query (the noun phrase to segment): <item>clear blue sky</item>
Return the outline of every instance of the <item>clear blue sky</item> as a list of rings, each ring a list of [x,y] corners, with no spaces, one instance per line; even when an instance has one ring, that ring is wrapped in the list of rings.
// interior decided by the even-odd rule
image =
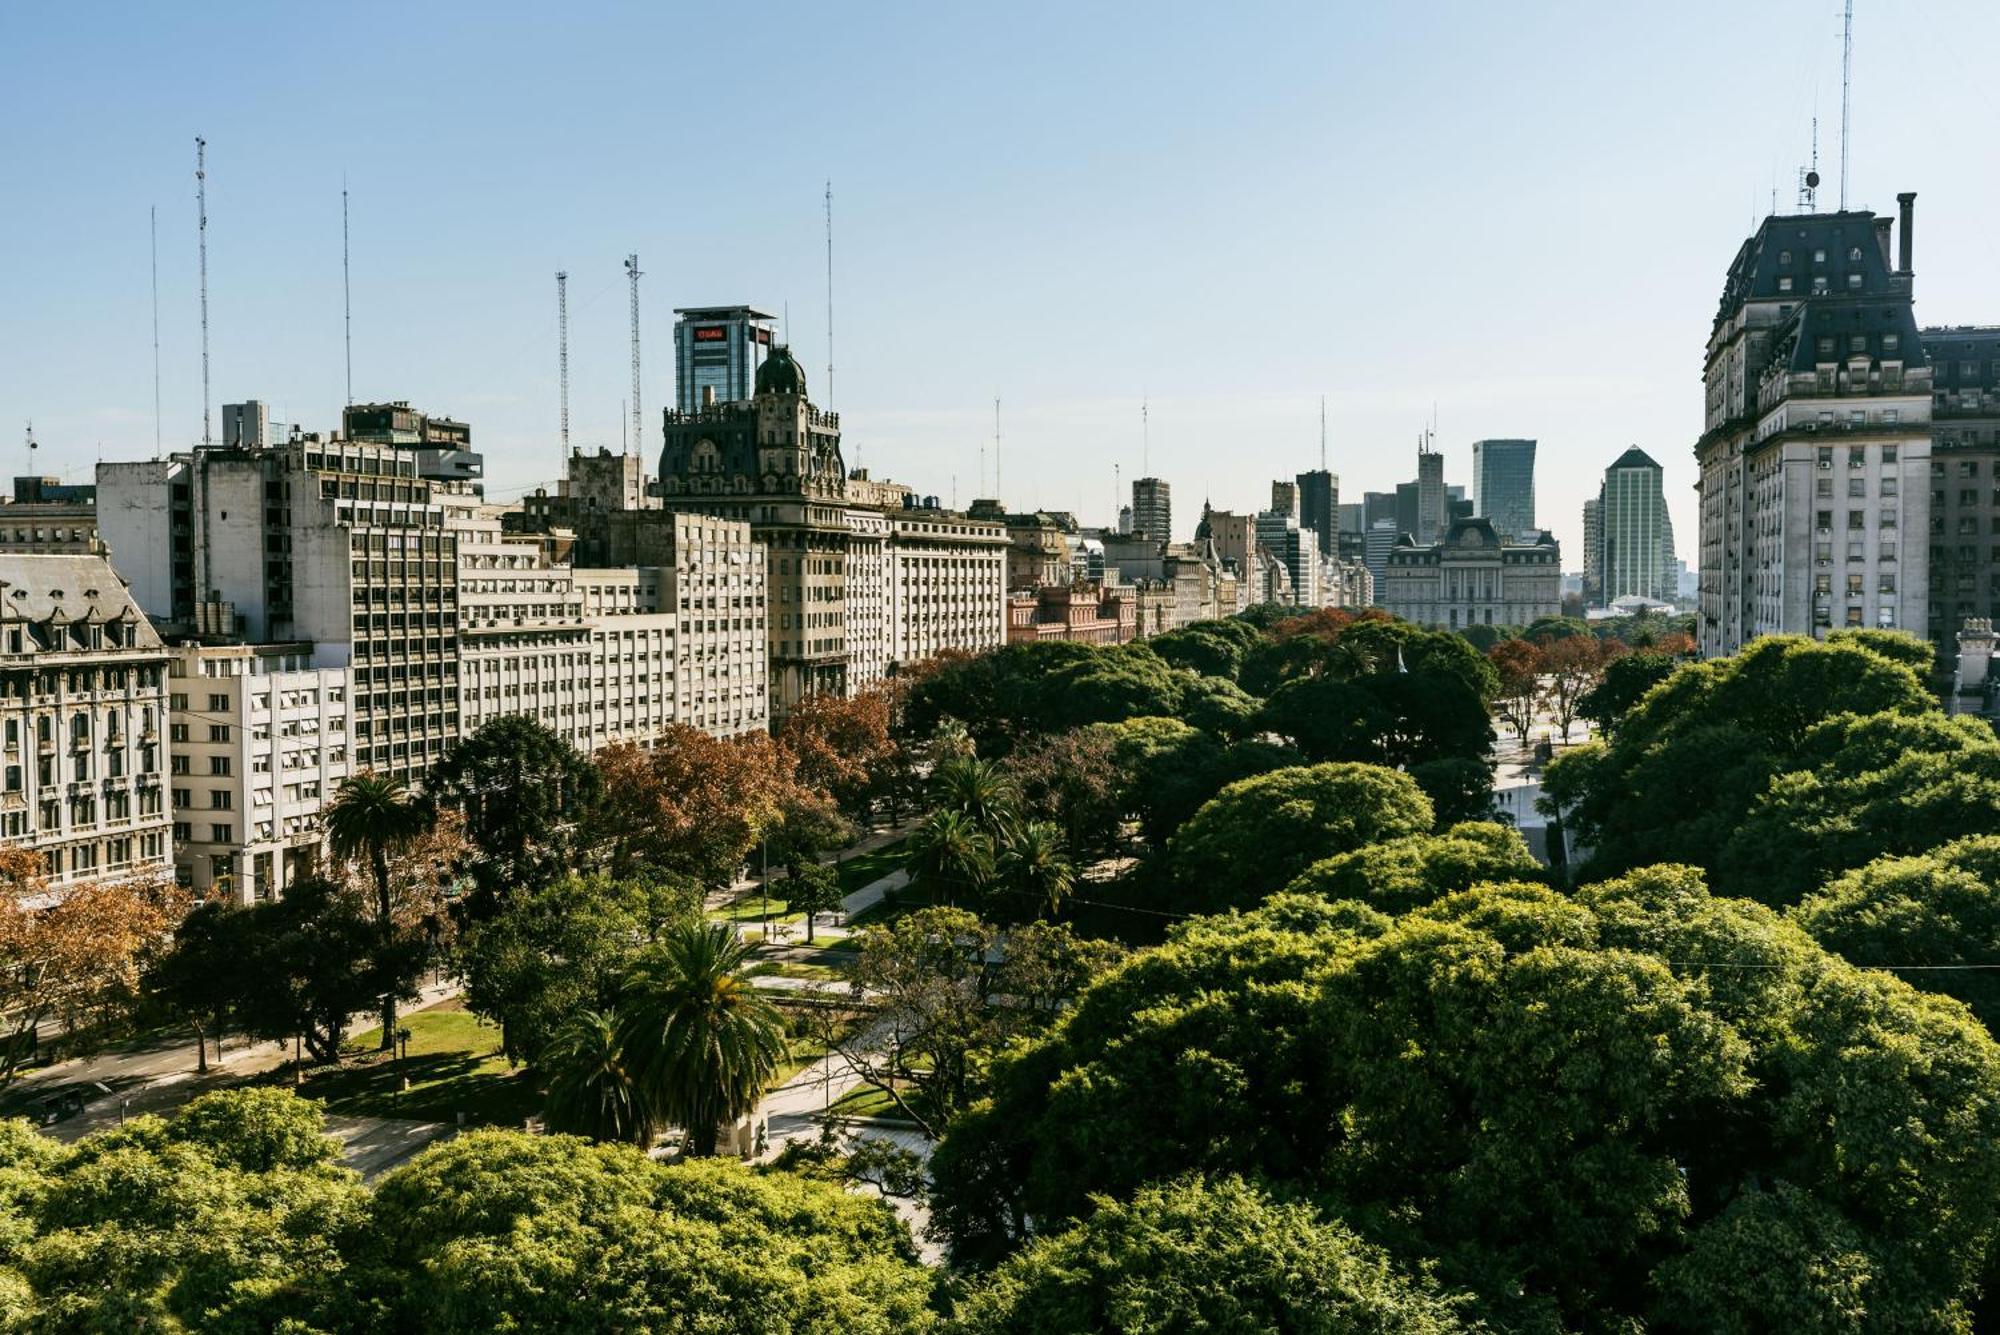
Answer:
[[[0,450],[18,472],[22,423],[35,420],[42,469],[82,480],[97,459],[150,456],[154,442],[147,211],[157,204],[165,443],[182,448],[200,436],[192,138],[208,138],[214,402],[262,396],[283,420],[330,429],[342,400],[339,188],[353,190],[355,391],[469,419],[499,497],[551,480],[557,467],[554,270],[571,271],[573,434],[616,447],[628,377],[623,255],[643,259],[648,425],[671,398],[671,307],[743,300],[790,311],[790,336],[819,391],[826,363],[821,188],[834,180],[837,392],[853,462],[962,502],[976,494],[996,394],[1004,400],[1006,499],[1108,517],[1115,465],[1141,470],[1140,401],[1151,398],[1151,469],[1172,482],[1181,537],[1207,497],[1238,510],[1264,504],[1269,480],[1315,464],[1318,396],[1328,396],[1331,462],[1349,498],[1414,475],[1414,439],[1435,410],[1450,481],[1468,481],[1469,442],[1484,435],[1539,437],[1538,515],[1576,556],[1580,504],[1609,460],[1636,443],[1664,463],[1683,555],[1692,559],[1701,352],[1726,265],[1774,188],[1787,211],[1817,106],[1827,208],[1837,187],[1840,23],[1837,0],[1610,5],[1534,5],[73,4],[1,7]],[[2000,193],[1987,53],[2000,47],[2000,5],[1860,2],[1850,201],[1888,212],[1899,189],[1918,190],[1918,318],[1928,323],[2000,322]]]

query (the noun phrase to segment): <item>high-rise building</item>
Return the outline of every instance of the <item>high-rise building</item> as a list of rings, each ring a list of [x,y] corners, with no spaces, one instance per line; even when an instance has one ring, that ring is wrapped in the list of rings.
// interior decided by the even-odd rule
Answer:
[[[1582,520],[1584,548],[1581,573],[1583,598],[1586,606],[1603,606],[1603,573],[1602,568],[1603,550],[1602,503],[1601,496],[1588,498],[1584,503]]]
[[[1364,535],[1364,565],[1370,575],[1376,603],[1380,604],[1385,589],[1387,564],[1391,552],[1404,532],[1393,518],[1376,519]]]
[[[676,412],[691,414],[708,404],[747,401],[753,394],[758,372],[774,346],[773,317],[748,306],[678,308],[674,333],[677,389]]]
[[[1443,454],[1420,443],[1418,459],[1419,466],[1416,487],[1417,510],[1414,536],[1421,547],[1437,542],[1442,535],[1449,518],[1449,497],[1443,477]]]
[[[1311,530],[1302,528],[1293,514],[1275,508],[1258,513],[1255,520],[1255,535],[1258,546],[1287,570],[1294,605],[1316,609],[1320,604],[1320,582],[1322,559],[1316,535]]]
[[[167,657],[160,638],[104,556],[85,554],[0,554],[0,685],[0,732],[4,732],[4,780],[0,780],[0,839],[38,854],[52,889],[86,881],[160,876],[171,874],[166,775]]]
[[[1929,623],[1932,372],[1914,317],[1911,230],[1914,194],[1902,194],[1900,221],[1861,211],[1771,216],[1743,243],[1729,269],[1706,349],[1704,432],[1696,444],[1700,498],[1698,642],[1705,654],[1729,654],[1762,634],[1822,634],[1833,625],[1916,628]],[[1891,255],[1891,231],[1900,231],[1899,253]],[[1612,541],[1610,514],[1605,515],[1607,555]]]
[[[100,530],[140,607],[166,632],[260,644],[309,643],[311,667],[351,667],[351,766],[417,778],[460,736],[457,560],[455,542],[431,483],[419,477],[417,455],[394,445],[305,437],[262,451],[205,446],[158,461],[99,464],[97,478]]]
[[[1510,538],[1526,539],[1535,532],[1534,469],[1537,441],[1530,439],[1485,439],[1472,443],[1474,515],[1492,520],[1496,530]]]
[[[1607,467],[1600,492],[1598,516],[1602,554],[1600,568],[1603,605],[1609,605],[1620,598],[1635,596],[1657,601],[1672,601],[1676,592],[1671,563],[1673,551],[1660,465],[1635,445]]]
[[[1170,486],[1166,481],[1153,477],[1135,479],[1132,485],[1132,532],[1143,534],[1155,541],[1164,543],[1172,541]]]
[[[1322,555],[1338,555],[1342,507],[1339,500],[1339,481],[1336,475],[1324,469],[1316,469],[1296,475],[1296,488],[1299,501],[1299,516],[1302,526],[1311,529],[1316,535]]]
[[[2000,543],[2000,325],[1924,329],[1921,336],[1932,371],[1933,400],[1931,585],[1927,633],[1947,659],[1955,656],[1957,634],[1972,617],[2000,622],[2000,562],[1992,546]]]
[[[1297,484],[1290,481],[1276,480],[1272,482],[1270,511],[1290,516],[1295,521],[1300,518],[1300,496]]]
[[[221,444],[246,448],[261,448],[287,442],[293,429],[285,423],[271,421],[267,404],[251,399],[243,403],[223,405],[221,409]]]
[[[483,457],[470,449],[471,429],[467,423],[414,411],[406,400],[387,403],[354,404],[344,407],[342,435],[348,440],[393,446],[408,452],[416,459],[418,476],[431,481],[474,484],[475,493],[483,473]]]

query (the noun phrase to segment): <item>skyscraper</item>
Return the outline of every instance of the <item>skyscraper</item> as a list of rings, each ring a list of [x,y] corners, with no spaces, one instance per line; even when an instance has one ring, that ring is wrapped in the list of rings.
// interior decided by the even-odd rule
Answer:
[[[1670,602],[1674,594],[1674,577],[1669,563],[1672,555],[1660,464],[1634,446],[1607,467],[1600,495],[1599,520],[1602,533],[1602,599],[1607,606],[1620,597],[1635,596]]]
[[[1413,535],[1418,545],[1429,545],[1441,540],[1448,516],[1448,496],[1443,477],[1443,458],[1442,453],[1428,447],[1427,442],[1420,442],[1418,460],[1419,466],[1416,488],[1417,508]]]
[[[1314,530],[1322,555],[1337,555],[1340,510],[1338,477],[1324,468],[1297,474],[1296,481],[1301,526]]]
[[[1603,606],[1602,587],[1603,583],[1602,568],[1603,549],[1602,496],[1588,498],[1583,505],[1583,530],[1582,595],[1586,606]]]
[[[1472,443],[1474,514],[1492,521],[1497,532],[1520,541],[1536,530],[1534,507],[1534,466],[1537,442],[1531,439],[1487,439]]]
[[[676,308],[675,347],[677,410],[690,414],[708,401],[723,402],[745,401],[752,398],[757,371],[773,347],[772,316],[747,306]]]
[[[1144,534],[1156,542],[1172,541],[1170,487],[1164,480],[1154,477],[1135,479],[1132,485],[1133,532]]]

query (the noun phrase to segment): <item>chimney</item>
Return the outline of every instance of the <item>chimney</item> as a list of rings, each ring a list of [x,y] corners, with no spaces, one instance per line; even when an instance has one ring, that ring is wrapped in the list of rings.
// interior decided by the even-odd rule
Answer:
[[[1897,195],[1900,216],[1899,237],[1899,271],[1904,274],[1912,274],[1913,226],[1913,211],[1916,192],[1902,192]]]

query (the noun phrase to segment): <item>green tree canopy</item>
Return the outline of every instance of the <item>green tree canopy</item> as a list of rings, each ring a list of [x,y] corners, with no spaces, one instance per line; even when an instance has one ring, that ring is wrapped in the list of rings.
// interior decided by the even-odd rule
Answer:
[[[1050,1033],[998,1066],[992,1098],[963,1117],[934,1155],[934,1219],[966,1260],[991,1255],[1092,1213],[1096,1202],[1191,1172],[1254,1174],[1318,1199],[1407,1270],[1433,1263],[1442,1282],[1472,1290],[1501,1325],[1793,1330],[1804,1306],[1832,1327],[1857,1298],[1874,1327],[1959,1328],[1993,1238],[2000,1181],[2000,1047],[1955,1003],[1843,963],[1766,908],[1709,895],[1697,870],[1664,866],[1565,896],[1542,886],[1489,884],[1394,918],[1287,895],[1253,915],[1196,921],[1091,987]]]
[[[1579,716],[1590,721],[1602,732],[1614,732],[1623,719],[1653,687],[1666,680],[1682,665],[1680,660],[1670,655],[1654,651],[1638,651],[1616,657],[1606,664],[1602,679],[1581,697],[1577,710]]]
[[[1918,855],[1885,857],[1844,874],[1797,906],[1791,917],[1821,945],[1861,967],[1897,968],[1912,985],[1954,996],[1968,1004],[1990,1031],[2000,1027],[2000,973],[1990,966],[2000,962],[2000,837],[1986,836],[1953,842]]]
[[[1590,875],[1612,875],[1630,867],[1669,861],[1711,867],[1775,775],[1795,767],[1815,726],[1842,714],[1935,715],[1936,704],[1912,670],[1855,640],[1821,643],[1798,637],[1766,637],[1735,656],[1688,665],[1654,688],[1626,715],[1609,742],[1587,744],[1557,759],[1545,775],[1545,801],[1591,851]]]
[[[1195,622],[1147,641],[1150,648],[1167,663],[1202,676],[1235,681],[1247,652],[1265,639],[1257,627],[1242,619],[1231,618]]]
[[[1318,860],[1382,840],[1431,830],[1433,806],[1410,776],[1376,766],[1346,763],[1332,763],[1278,770],[1230,784],[1204,806],[1172,838],[1168,851],[1181,902],[1206,909],[1252,906]]]
[[[593,1145],[569,1138],[481,1130],[435,1148],[380,1180],[364,1246],[366,1291],[380,1295],[386,1328],[463,1335],[508,1331],[612,1332],[678,1330],[747,1334],[782,1331],[888,1335],[927,1328],[930,1274],[916,1262],[907,1231],[885,1204],[789,1174],[756,1174],[738,1165],[709,1160],[662,1166],[625,1145]]]
[[[1516,829],[1490,822],[1459,823],[1437,834],[1417,834],[1391,839],[1316,862],[1286,887],[1287,894],[1316,896],[1328,900],[1353,899],[1389,914],[1399,914],[1485,882],[1540,880],[1543,870]]]
[[[1462,1303],[1446,1297],[1429,1281],[1400,1274],[1383,1252],[1303,1202],[1281,1202],[1239,1178],[1193,1179],[1141,1190],[1129,1203],[1106,1199],[1082,1224],[1035,1241],[975,1286],[948,1328],[963,1335],[1045,1335],[1049,1332],[1130,1331],[1296,1332],[1300,1335],[1349,1335],[1359,1332],[1435,1335],[1467,1329]]]
[[[500,897],[518,888],[546,882],[576,865],[581,833],[601,793],[601,778],[596,768],[568,740],[533,718],[505,713],[448,747],[428,778],[425,788],[436,801],[462,810],[467,834],[481,856],[475,868],[483,892]]]

